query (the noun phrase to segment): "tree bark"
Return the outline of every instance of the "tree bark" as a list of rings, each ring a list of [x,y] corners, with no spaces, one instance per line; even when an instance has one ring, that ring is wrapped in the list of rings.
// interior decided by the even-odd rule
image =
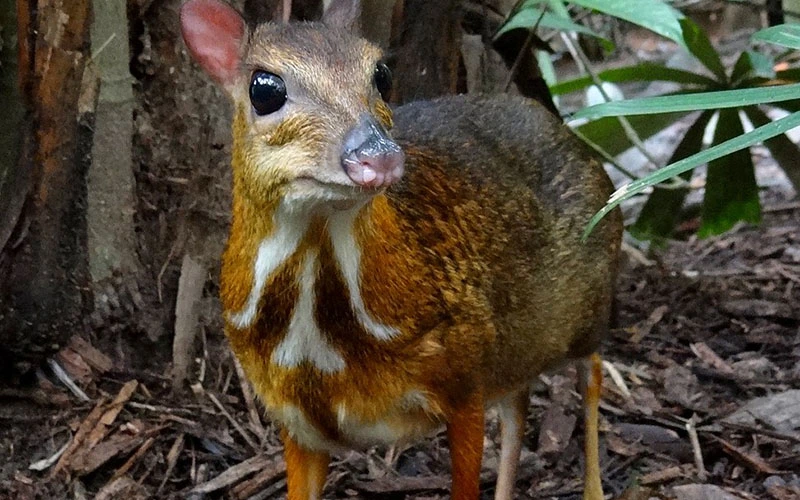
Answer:
[[[465,87],[459,88],[459,80],[461,36],[461,13],[459,0],[442,0],[434,2],[426,0],[405,0],[402,19],[397,37],[393,40],[392,52],[396,54],[396,59],[392,63],[395,83],[391,101],[401,103],[465,91]]]
[[[88,267],[86,237],[86,179],[90,153],[93,112],[96,99],[96,83],[86,71],[89,60],[89,29],[91,21],[91,3],[87,0],[18,0],[17,5],[17,21],[20,49],[20,94],[27,110],[23,130],[23,146],[12,175],[28,179],[23,208],[2,251],[0,270],[0,358],[10,358],[18,362],[35,362],[59,347],[66,338],[80,330],[88,301]]]
[[[110,277],[116,272],[126,275],[139,268],[137,256],[133,216],[135,211],[133,166],[132,161],[133,106],[132,78],[129,71],[130,57],[126,8],[126,0],[93,0],[95,20],[92,24],[91,43],[94,61],[101,80],[95,123],[91,168],[89,172],[88,219],[89,264],[93,282],[98,283]]]

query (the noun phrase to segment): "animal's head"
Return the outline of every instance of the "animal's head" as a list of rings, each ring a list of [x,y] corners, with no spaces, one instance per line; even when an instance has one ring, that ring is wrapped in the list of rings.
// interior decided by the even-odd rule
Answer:
[[[234,104],[234,130],[233,163],[236,191],[257,203],[281,199],[294,204],[321,206],[334,203],[363,201],[399,179],[403,175],[404,154],[387,132],[392,127],[391,111],[385,101],[391,89],[391,76],[379,48],[356,35],[360,10],[358,0],[333,0],[320,23],[263,24],[251,30],[237,11],[220,0],[188,0],[181,9],[181,27],[184,40],[195,60],[227,92]]]

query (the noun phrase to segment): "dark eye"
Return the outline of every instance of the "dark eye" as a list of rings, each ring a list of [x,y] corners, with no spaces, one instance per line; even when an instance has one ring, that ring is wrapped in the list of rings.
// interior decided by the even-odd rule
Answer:
[[[381,62],[376,65],[374,76],[375,85],[377,89],[384,101],[388,101],[392,88],[392,77],[391,72],[387,66],[387,65]]]
[[[263,116],[274,112],[278,110],[283,106],[287,99],[286,87],[282,78],[275,74],[263,71],[256,71],[252,77],[249,90],[249,94],[252,105],[258,115]]]

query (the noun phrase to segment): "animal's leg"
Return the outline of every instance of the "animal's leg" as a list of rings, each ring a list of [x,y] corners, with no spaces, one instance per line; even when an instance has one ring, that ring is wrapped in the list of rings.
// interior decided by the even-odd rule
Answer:
[[[518,467],[529,402],[529,393],[527,387],[521,391],[511,394],[498,405],[498,410],[501,426],[500,460],[499,464],[495,494],[495,500],[513,500],[516,475]]]
[[[283,432],[284,451],[287,471],[288,500],[317,500],[322,498],[322,493],[326,478],[328,465],[330,458],[327,453],[308,450],[297,443],[289,436],[287,432]]]
[[[482,395],[479,393],[474,395],[464,404],[450,415],[447,425],[447,432],[451,456],[452,472],[452,483],[451,496],[452,500],[477,500],[479,496],[479,480],[482,458],[484,434],[484,404]]]
[[[584,404],[584,428],[585,432],[584,445],[585,449],[584,500],[603,500],[604,496],[602,488],[599,458],[599,441],[598,432],[599,406],[602,384],[602,361],[599,353],[594,353],[579,364],[579,374]]]

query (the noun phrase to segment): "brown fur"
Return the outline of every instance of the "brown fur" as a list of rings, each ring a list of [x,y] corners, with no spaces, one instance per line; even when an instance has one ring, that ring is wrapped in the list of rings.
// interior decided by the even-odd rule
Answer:
[[[279,413],[289,406],[297,407],[326,442],[347,446],[361,444],[345,437],[335,410],[342,404],[349,416],[365,423],[383,422],[412,438],[447,422],[454,463],[454,498],[476,498],[482,446],[484,405],[524,388],[536,375],[569,359],[593,352],[607,329],[621,228],[619,213],[612,213],[584,244],[579,241],[584,225],[608,197],[612,187],[601,166],[583,144],[538,104],[518,98],[465,96],[409,105],[396,110],[394,135],[406,153],[406,176],[386,192],[374,195],[359,212],[355,222],[356,240],[361,251],[361,294],[368,313],[379,322],[400,331],[392,340],[378,340],[361,326],[351,306],[349,292],[333,254],[325,210],[313,213],[311,227],[295,253],[270,276],[259,303],[257,320],[247,328],[226,327],[231,346],[267,407]],[[391,112],[371,86],[371,74],[381,52],[361,39],[317,25],[257,27],[244,51],[242,82],[255,67],[282,74],[305,106],[277,123],[252,118],[247,101],[238,97],[234,123],[234,196],[232,229],[223,261],[221,295],[226,312],[242,309],[254,282],[253,263],[259,243],[276,232],[275,208],[299,175],[294,168],[313,159],[323,165],[362,113],[373,113],[385,126],[391,126]],[[305,254],[312,250],[320,256],[314,317],[325,339],[344,357],[346,369],[326,375],[307,362],[291,369],[270,363],[272,352],[286,333],[300,292],[297,281]],[[287,462],[290,472],[290,498],[302,498],[291,486],[303,481],[296,468],[325,463],[326,446],[312,453],[309,443],[297,443],[291,422],[288,429]],[[408,404],[408,393],[420,393],[425,404]]]

